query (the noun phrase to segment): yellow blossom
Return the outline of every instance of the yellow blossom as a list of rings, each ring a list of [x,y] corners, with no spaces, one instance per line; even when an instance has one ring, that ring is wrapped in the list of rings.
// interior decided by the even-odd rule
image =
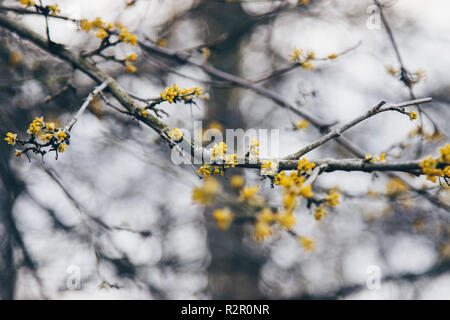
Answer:
[[[400,72],[399,70],[395,69],[391,66],[386,66],[386,70],[390,75],[395,76]]]
[[[101,39],[103,39],[109,36],[109,33],[103,29],[102,28],[98,30],[95,34],[95,36]]]
[[[282,198],[284,208],[287,210],[294,210],[297,203],[295,194],[291,192],[288,192],[283,195],[283,200]]]
[[[271,209],[269,208],[264,208],[257,216],[257,221],[270,224],[271,223],[275,220],[275,216]]]
[[[54,132],[56,128],[54,123],[52,122],[48,123],[47,124],[46,122],[45,127],[49,132]]]
[[[109,22],[108,24],[107,22],[106,28],[108,31],[112,31],[115,27],[113,23]]]
[[[161,99],[168,101],[170,103],[175,102],[181,100],[189,100],[193,98],[194,97],[199,97],[202,93],[202,88],[198,87],[180,89],[178,85],[174,84],[174,85],[165,89],[160,93]]]
[[[301,49],[299,49],[296,47],[295,46],[291,54],[290,55],[290,59],[292,62],[296,62],[300,59],[300,55],[301,57],[303,50]]]
[[[10,132],[9,131],[6,135],[6,138],[4,139],[7,143],[11,145],[15,145],[16,143],[17,138],[17,134],[14,134]]]
[[[418,116],[416,112],[412,111],[410,113],[410,120],[413,121],[413,120],[417,119]]]
[[[439,162],[444,163],[450,164],[450,144],[446,144],[446,146],[442,148],[440,148],[440,155]]]
[[[136,61],[137,57],[135,53],[133,53],[129,54],[126,58],[126,60],[132,61]]]
[[[213,168],[212,166],[207,164],[208,163],[204,163],[204,165],[199,168],[198,173],[198,174],[203,175],[204,175],[205,179],[205,180],[209,180],[208,179],[212,172]]]
[[[126,28],[122,28],[119,34],[119,40],[122,42],[136,46],[137,44],[137,39],[136,35],[132,35]]]
[[[44,125],[43,117],[39,118],[35,118],[30,125],[28,130],[27,132],[28,134],[39,135],[40,132]]]
[[[312,192],[312,188],[310,184],[308,184],[300,189],[300,194],[306,198],[312,198],[314,197],[314,193]]]
[[[143,117],[144,118],[148,117],[149,113],[147,109],[143,107],[141,109],[140,107],[138,112],[139,116]]]
[[[305,172],[307,173],[314,168],[315,168],[315,163],[309,162],[309,160],[305,158],[301,158],[298,163],[297,170],[301,172]]]
[[[259,186],[245,186],[240,192],[239,201],[247,201],[253,198],[258,192],[260,188]]]
[[[231,167],[235,167],[238,163],[237,162],[237,154],[228,154],[224,156],[225,164],[225,168]]]
[[[62,153],[66,150],[67,146],[67,145],[63,143],[59,145],[58,148],[58,152]]]
[[[224,128],[222,124],[218,121],[212,121],[212,122],[208,124],[208,129],[216,129],[220,131],[223,131]]]
[[[213,149],[211,157],[212,160],[218,160],[223,159],[224,156],[227,150],[227,146],[226,143],[222,142],[218,143],[220,144],[215,144],[213,147]]]
[[[334,191],[336,190],[332,189],[331,189],[328,194],[328,195],[325,196],[325,200],[327,205],[333,207],[337,206],[340,203],[339,198],[339,194]]]
[[[300,121],[295,125],[295,129],[299,130],[307,128],[309,126],[309,122],[306,120],[302,120]]]
[[[88,32],[93,28],[93,24],[86,19],[84,19],[80,21],[80,27],[83,31]]]
[[[310,71],[315,69],[314,65],[309,61],[306,61],[301,63],[301,67],[305,69],[306,70],[310,70]]]
[[[400,194],[408,191],[410,189],[409,188],[404,182],[397,178],[391,178],[386,185],[387,192],[386,190],[386,192],[388,196],[392,196]]]
[[[315,241],[312,239],[306,237],[300,236],[299,235],[299,239],[300,243],[305,250],[308,251],[314,251],[315,247]]]
[[[53,134],[49,133],[47,134],[45,134],[40,137],[42,140],[42,141],[46,142],[50,141],[53,137]]]
[[[68,136],[65,131],[60,131],[57,133],[57,137],[59,141],[60,142],[64,141]]]
[[[125,68],[126,72],[130,73],[134,73],[138,70],[137,69],[132,63],[127,61],[126,63],[125,61]]]
[[[295,225],[296,221],[296,219],[293,213],[289,211],[285,211],[287,212],[279,213],[277,216],[277,220],[279,224],[288,230],[289,230]]]
[[[261,174],[264,175],[273,176],[277,173],[278,169],[278,163],[275,161],[267,160],[263,160],[261,164]]]
[[[232,221],[234,216],[230,209],[228,207],[221,209],[217,209],[213,211],[213,216],[216,221],[217,227],[222,230],[227,230],[229,227]]]
[[[245,180],[244,179],[241,175],[233,175],[230,180],[230,184],[232,188],[237,189],[241,188],[244,184]]]
[[[103,28],[104,24],[104,23],[101,18],[102,17],[98,17],[92,21],[92,23],[93,27],[98,28],[98,29]]]
[[[62,11],[58,8],[58,5],[56,4],[52,5],[50,5],[49,8],[50,14],[54,16],[58,15],[56,14],[59,13]]]
[[[422,169],[422,171],[427,177],[427,179],[433,182],[437,182],[437,176],[443,176],[443,171],[439,169],[436,168],[438,161],[434,159],[430,156],[430,157],[426,158],[419,163],[419,165]]]
[[[255,241],[261,241],[270,236],[272,233],[271,229],[269,224],[264,222],[258,222],[255,224],[254,231],[254,237]]]
[[[328,212],[326,211],[324,206],[323,205],[315,208],[315,212],[314,216],[317,221],[321,221],[324,215],[328,215]]]
[[[20,0],[20,3],[26,7],[29,8],[27,7],[34,6],[36,4],[35,1],[31,0]]]
[[[178,128],[174,128],[167,133],[167,134],[170,138],[171,139],[175,141],[180,141],[183,137],[183,135],[180,129]]]
[[[372,157],[372,156],[370,153],[366,154],[364,161],[377,162],[386,162],[385,156],[386,158],[386,153],[383,153],[379,156]]]
[[[192,198],[194,201],[200,204],[206,205],[210,205],[214,202],[215,198],[222,190],[222,188],[220,184],[216,179],[212,178],[208,180],[207,180],[202,187],[197,187],[193,189]]]
[[[201,50],[204,57],[207,58],[211,55],[211,50],[208,48],[202,48]]]
[[[259,156],[259,148],[260,144],[259,141],[254,138],[252,138],[250,142],[249,149],[249,154],[253,156]]]

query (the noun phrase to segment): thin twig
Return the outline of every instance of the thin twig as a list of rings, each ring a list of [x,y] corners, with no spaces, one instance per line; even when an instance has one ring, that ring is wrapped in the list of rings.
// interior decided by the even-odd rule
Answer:
[[[297,152],[284,158],[286,160],[295,159],[299,159],[303,155],[313,150],[329,141],[334,138],[338,137],[344,132],[363,121],[377,114],[388,111],[396,111],[402,113],[407,114],[402,108],[413,105],[417,105],[431,102],[433,98],[423,98],[402,103],[394,105],[383,107],[385,101],[381,102],[377,105],[364,114],[354,119],[340,128],[331,131],[313,143],[303,148]]]
[[[97,87],[90,93],[89,94],[85,101],[78,111],[74,118],[65,126],[65,131],[66,131],[70,132],[72,128],[81,116],[92,101],[96,95],[97,95],[105,89],[108,85],[109,80],[107,80]]]

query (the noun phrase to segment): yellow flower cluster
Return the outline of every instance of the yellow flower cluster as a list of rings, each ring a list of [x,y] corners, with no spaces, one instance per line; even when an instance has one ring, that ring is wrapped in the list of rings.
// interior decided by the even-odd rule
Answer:
[[[178,128],[174,128],[167,133],[167,134],[171,140],[173,140],[177,142],[182,140],[183,136],[183,135],[180,129]]]
[[[16,144],[17,136],[17,134],[14,134],[10,132],[9,132],[6,134],[6,138],[4,140],[9,144],[13,146]]]
[[[274,176],[278,171],[278,164],[276,161],[268,160],[263,160],[261,163],[261,175]]]
[[[140,108],[139,108],[138,112],[139,116],[144,117],[142,118],[147,118],[149,114],[148,110],[144,107]]]
[[[35,118],[30,125],[28,130],[27,132],[28,134],[39,135],[39,134],[44,126],[44,124],[43,117],[39,118]]]
[[[266,207],[260,211],[256,217],[256,221],[254,227],[254,241],[261,241],[271,236],[272,234],[272,230],[271,225],[277,223],[283,228],[289,230],[296,224],[296,219],[292,212],[279,212],[276,214],[273,213],[272,209]],[[314,240],[304,237],[298,237],[299,241],[306,251],[310,251],[314,250]]]
[[[231,224],[232,221],[234,216],[231,210],[227,207],[226,207],[222,209],[217,209],[213,211],[213,216],[216,221],[217,227],[222,230],[227,230]]]
[[[420,162],[419,166],[422,168],[422,172],[427,176],[427,179],[433,182],[437,182],[437,177],[450,177],[450,144],[445,145],[447,146],[440,148],[440,156],[436,159],[430,156],[431,157],[426,158]],[[437,168],[438,163],[447,165],[442,169]]]
[[[238,201],[242,202],[246,202],[253,205],[256,205],[260,203],[261,199],[257,194],[261,187],[257,186],[245,186],[240,190],[240,194],[238,198]]]
[[[24,145],[29,145],[23,150],[16,150],[15,156],[21,157],[24,152],[31,151],[43,155],[48,152],[42,149],[44,147],[50,147],[50,151],[56,151],[61,153],[65,151],[69,142],[69,136],[64,129],[55,127],[57,126],[52,122],[44,122],[44,117],[36,117],[29,126],[27,133],[32,136],[26,141],[19,141]],[[15,146],[18,140],[16,134],[8,132],[4,140],[9,144]]]
[[[386,162],[385,156],[386,158],[386,153],[383,153],[379,156],[372,157],[372,156],[370,153],[366,154],[364,161],[375,162]]]
[[[235,167],[237,164],[237,154],[226,154],[227,150],[227,145],[223,141],[218,144],[214,145],[212,150],[211,159],[214,162],[211,164],[204,163],[204,164],[198,171],[199,174],[204,175],[206,180],[211,175],[224,175],[224,170],[231,167]]]
[[[239,189],[244,185],[245,181],[245,179],[240,175],[233,175],[230,180],[230,186],[235,189]]]
[[[338,193],[333,189],[332,188],[326,196],[325,195],[324,201],[322,204],[315,208],[315,212],[314,216],[317,221],[321,221],[324,215],[328,215],[328,211],[325,209],[328,207],[334,207],[338,205],[340,203],[339,198],[340,197]]]
[[[198,187],[194,188],[192,195],[192,200],[200,204],[206,205],[210,205],[214,203],[215,198],[222,192],[222,187],[216,179],[212,178],[208,180],[207,180],[202,187]]]
[[[136,46],[137,44],[137,36],[130,33],[128,29],[122,26],[120,27],[119,40],[122,42]]]
[[[292,213],[297,205],[297,199],[300,195],[306,198],[313,198],[314,194],[312,191],[311,185],[305,185],[305,177],[301,175],[299,171],[295,171],[291,172],[289,176],[283,171],[275,176],[274,183],[276,185],[283,186],[283,193],[282,197],[284,210],[288,213]]]
[[[311,50],[304,50],[300,48],[294,47],[294,48],[291,54],[290,53],[290,58],[291,62],[300,64],[301,67],[307,70],[313,70],[314,68],[312,61],[315,57],[315,53]]]
[[[136,66],[132,63],[137,60],[137,57],[135,53],[132,53],[127,56],[126,56],[124,64],[125,64],[125,68],[126,72],[131,73],[135,73],[137,70]]]
[[[88,32],[92,30],[93,29],[102,30],[108,33],[109,34],[108,30],[109,31],[115,30],[115,26],[111,23],[107,23],[103,22],[101,18],[97,16],[97,18],[91,21],[90,21],[86,19],[82,19],[80,22],[80,27],[83,31]]]
[[[174,84],[174,85],[165,89],[160,93],[161,99],[169,102],[170,103],[184,100],[185,101],[191,101],[194,97],[198,97],[203,93],[203,89],[199,87],[188,88],[180,89],[178,85]]]
[[[205,180],[208,180],[211,174],[215,175],[218,173],[222,175],[223,175],[223,170],[221,173],[220,171],[216,173],[216,172],[213,167],[213,166],[206,163],[204,163],[204,165],[199,168],[198,173],[199,174],[204,176]]]
[[[386,194],[391,197],[399,195],[408,191],[410,189],[409,188],[403,181],[398,178],[392,178],[387,182],[386,187]]]
[[[307,237],[299,236],[299,239],[300,243],[305,250],[308,251],[314,251],[315,247],[315,242],[314,240]]]
[[[226,143],[222,142],[218,143],[220,144],[215,144],[213,147],[213,149],[211,157],[212,160],[222,160],[225,155],[227,151],[227,147]]]
[[[254,240],[257,241],[261,241],[263,240],[272,234],[272,231],[269,224],[263,223],[256,223],[254,229]]]
[[[92,29],[97,30],[95,36],[103,40],[108,38],[114,34],[118,34],[119,41],[128,44],[135,46],[137,45],[137,39],[136,35],[132,35],[127,28],[119,23],[116,24],[103,22],[101,18],[97,16],[97,18],[91,21],[84,19],[80,21],[80,28],[84,31],[89,33]],[[127,56],[123,62],[125,67],[126,72],[133,73],[137,71],[137,68],[131,63],[137,59],[135,52]]]
[[[410,113],[410,120],[412,121],[418,118],[418,116],[416,112],[412,111]]]
[[[259,141],[254,138],[252,138],[250,142],[249,149],[249,155],[254,156],[259,156],[260,152],[259,153],[259,148],[260,144]]]
[[[309,126],[309,122],[306,120],[302,120],[298,122],[294,127],[295,130],[300,130],[305,129]]]
[[[57,4],[53,4],[55,5],[50,5],[49,8],[50,14],[54,16],[55,16],[62,11],[59,9]]]
[[[36,5],[35,1],[31,0],[20,0],[20,3],[26,7],[27,8],[31,6],[35,6]]]
[[[307,159],[305,158],[303,158],[299,160],[297,168],[298,171],[308,173],[308,174],[312,172],[310,171],[315,168],[315,163],[311,162]]]

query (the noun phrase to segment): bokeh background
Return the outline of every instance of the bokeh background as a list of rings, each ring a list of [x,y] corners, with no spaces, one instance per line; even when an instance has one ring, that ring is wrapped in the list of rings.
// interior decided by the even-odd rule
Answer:
[[[193,203],[190,194],[201,182],[189,166],[177,166],[171,161],[170,150],[153,131],[96,100],[73,128],[70,148],[57,160],[48,155],[43,162],[38,156],[30,161],[13,157],[14,151],[2,140],[0,144],[0,297],[6,299],[305,299],[309,298],[354,299],[450,299],[450,213],[412,192],[396,198],[385,197],[388,178],[379,174],[335,172],[321,175],[314,186],[319,190],[339,186],[342,203],[319,224],[304,204],[297,207],[295,231],[316,240],[316,250],[307,253],[289,234],[279,234],[262,243],[253,242],[251,224],[236,224],[227,232],[217,230],[210,211]],[[297,103],[301,109],[330,122],[345,123],[382,100],[395,103],[410,100],[409,93],[404,84],[386,71],[386,66],[399,67],[385,28],[367,28],[369,1],[343,0],[311,0],[307,5],[297,1],[81,0],[42,1],[47,4],[58,3],[63,15],[91,20],[99,16],[105,21],[122,22],[142,40],[157,43],[171,49],[191,53],[191,59],[250,80],[256,80],[288,64],[293,47],[313,50],[319,58],[360,45],[335,60],[314,63],[315,70],[296,69],[260,84]],[[388,160],[421,158],[433,153],[448,140],[450,41],[449,1],[444,0],[385,0],[387,14],[405,64],[412,71],[425,70],[426,78],[413,87],[417,97],[431,96],[435,101],[424,107],[440,129],[442,141],[431,141],[409,136],[418,124],[397,113],[383,113],[353,128],[345,136],[372,155],[388,151]],[[198,100],[198,106],[166,104],[162,107],[170,116],[164,120],[171,126],[192,130],[195,120],[203,120],[203,127],[280,129],[280,155],[290,154],[321,136],[313,127],[298,131],[291,129],[301,118],[284,110],[269,100],[249,90],[216,84],[211,76],[192,66],[153,56],[135,47],[120,45],[111,51],[120,58],[134,51],[138,57],[136,74],[127,74],[122,67],[110,62],[99,62],[99,66],[109,73],[127,90],[140,97],[155,97],[164,88],[175,83],[183,87],[200,86],[211,96],[209,100]],[[0,29],[0,134],[3,138],[7,131],[24,133],[33,118],[39,116],[64,124],[71,119],[95,84],[81,73],[4,29]],[[95,48],[100,40],[81,31],[75,23],[50,19],[51,37],[76,52]],[[257,171],[236,169],[232,174],[242,174],[249,185],[258,184],[271,203],[280,202],[279,191],[260,178]],[[353,156],[331,141],[307,156],[312,159],[349,158]],[[450,194],[445,185],[433,184],[424,179],[406,176],[418,188],[425,187],[449,204]],[[45,25],[43,17],[7,14],[44,37]],[[380,267],[382,279],[381,290],[369,290],[366,285],[369,266]],[[81,273],[81,287],[78,291],[67,285],[75,269]],[[21,7],[18,1],[0,1],[1,7]],[[70,82],[70,87],[49,102],[45,100]],[[425,131],[433,133],[431,121],[424,119]],[[229,171],[221,181],[227,187],[230,175]]]

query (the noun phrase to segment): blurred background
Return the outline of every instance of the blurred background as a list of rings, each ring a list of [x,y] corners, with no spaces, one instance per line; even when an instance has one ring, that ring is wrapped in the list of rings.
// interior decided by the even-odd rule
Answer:
[[[34,157],[31,162],[14,157],[14,150],[3,141],[6,132],[24,133],[35,116],[64,125],[71,119],[95,85],[88,77],[7,30],[0,27],[0,256],[0,299],[222,299],[450,299],[450,212],[409,191],[395,196],[387,176],[379,174],[338,172],[321,174],[314,186],[318,191],[338,187],[342,203],[320,223],[304,205],[297,207],[295,231],[316,240],[316,249],[308,253],[286,232],[261,243],[253,242],[252,224],[235,224],[226,232],[217,229],[210,210],[192,203],[191,189],[202,184],[190,166],[173,164],[168,146],[149,128],[107,106],[101,99],[95,99],[72,130],[70,147],[59,159]],[[53,0],[43,4],[58,4],[62,15],[77,19],[101,19],[124,25],[141,40],[190,55],[190,59],[257,83],[296,103],[299,108],[328,122],[346,123],[383,100],[394,103],[410,100],[409,89],[386,69],[400,67],[389,37],[370,1],[340,0],[282,1],[96,0]],[[382,2],[406,68],[421,75],[421,81],[413,86],[416,97],[433,97],[433,103],[424,106],[429,117],[422,116],[424,136],[413,134],[419,124],[398,113],[383,113],[351,129],[345,136],[365,151],[377,155],[387,151],[387,161],[417,159],[436,154],[438,148],[448,142],[450,106],[448,69],[450,65],[449,1],[399,0]],[[195,120],[201,120],[204,128],[280,129],[280,156],[288,155],[322,135],[311,126],[299,131],[292,127],[302,119],[250,90],[230,86],[191,64],[185,64],[122,44],[109,51],[120,58],[135,52],[137,72],[130,74],[113,62],[98,60],[97,65],[115,78],[125,89],[139,97],[157,97],[162,89],[175,83],[182,87],[201,86],[211,99],[200,99],[197,106],[165,103],[160,107],[170,115],[163,120],[171,126],[192,131]],[[97,48],[99,40],[70,21],[49,19],[50,37],[76,53]],[[313,50],[317,58],[345,52],[336,59],[313,62],[314,70],[298,68],[262,81],[257,81],[288,65],[294,47]],[[231,174],[243,174],[248,185],[261,185],[261,193],[274,203],[280,202],[279,191],[252,169],[234,169],[219,180],[227,188]],[[355,157],[332,141],[308,154],[308,159],[342,159]],[[0,15],[7,15],[45,37],[45,18],[0,10]],[[416,188],[424,188],[449,205],[448,186],[405,175]],[[366,284],[374,267],[381,272],[381,289],[371,291]],[[18,0],[0,1],[0,7],[23,8]]]

